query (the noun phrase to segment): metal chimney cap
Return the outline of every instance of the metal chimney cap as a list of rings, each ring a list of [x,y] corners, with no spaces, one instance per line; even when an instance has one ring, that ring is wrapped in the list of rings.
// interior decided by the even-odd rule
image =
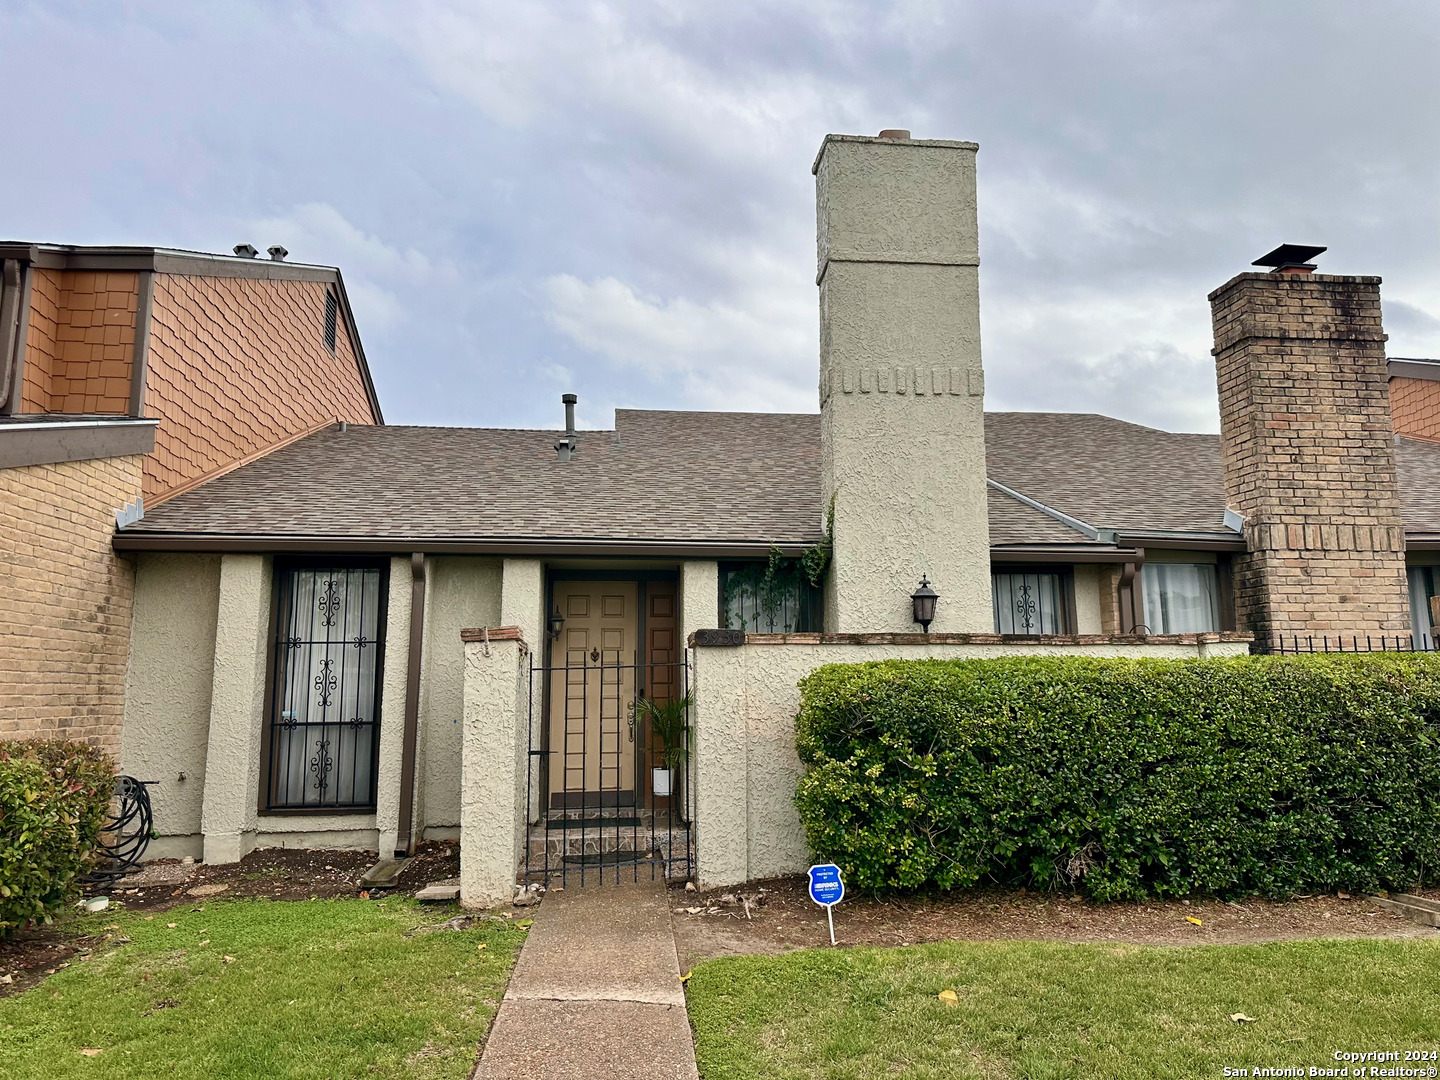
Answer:
[[[578,396],[573,393],[567,393],[562,395],[562,404],[569,405],[574,405],[578,403]]]
[[[257,257],[259,253],[257,249],[252,245],[248,243],[243,243],[234,246],[233,251],[236,256],[253,259]]]
[[[897,140],[911,140],[911,133],[909,129],[885,129],[880,131],[877,137],[882,139]]]
[[[289,254],[287,249],[281,245],[276,244],[269,247],[267,251],[270,257],[274,261],[283,261]]]
[[[1307,266],[1313,258],[1328,250],[1325,246],[1282,244],[1272,251],[1255,260],[1251,265],[1278,269],[1290,266]]]

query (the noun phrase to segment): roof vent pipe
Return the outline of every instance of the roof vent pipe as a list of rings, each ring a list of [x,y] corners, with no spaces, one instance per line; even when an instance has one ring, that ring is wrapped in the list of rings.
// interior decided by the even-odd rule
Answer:
[[[233,246],[233,253],[239,257],[252,259],[257,257],[259,252],[254,246],[248,243],[244,243]]]
[[[562,401],[565,407],[566,425],[566,431],[564,436],[554,444],[559,461],[569,461],[578,450],[578,439],[575,428],[575,406],[578,401],[578,396],[572,393],[562,394]]]
[[[277,244],[269,247],[267,251],[272,261],[284,261],[288,254],[288,250],[281,245]]]

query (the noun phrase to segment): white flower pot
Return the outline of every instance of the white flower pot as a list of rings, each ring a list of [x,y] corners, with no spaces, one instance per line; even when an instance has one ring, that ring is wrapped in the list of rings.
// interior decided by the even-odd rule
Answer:
[[[658,797],[669,797],[672,793],[673,769],[657,767],[652,769],[652,790],[654,795]]]

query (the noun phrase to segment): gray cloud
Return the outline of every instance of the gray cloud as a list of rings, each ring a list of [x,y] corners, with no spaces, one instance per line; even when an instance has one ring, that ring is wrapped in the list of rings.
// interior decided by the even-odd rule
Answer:
[[[788,410],[814,407],[816,350],[811,159],[824,133],[908,125],[918,136],[976,138],[981,144],[982,296],[990,407],[1101,411],[1164,427],[1214,430],[1207,293],[1278,241],[1329,243],[1324,269],[1382,274],[1394,355],[1440,354],[1440,276],[1434,260],[1440,151],[1431,133],[1440,93],[1431,73],[1440,27],[1427,0],[1369,5],[1336,2],[852,3],[330,3],[249,4],[9,5],[0,13],[0,69],[8,73],[7,168],[0,172],[0,233],[22,238],[166,244],[224,251],[236,242],[285,243],[294,258],[342,265],[389,419],[414,422],[553,426],[560,391],[577,389],[588,421],[605,424],[614,405]]]

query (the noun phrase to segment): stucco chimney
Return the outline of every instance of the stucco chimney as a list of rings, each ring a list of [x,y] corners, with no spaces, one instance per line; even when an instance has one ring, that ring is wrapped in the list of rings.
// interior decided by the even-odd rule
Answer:
[[[823,492],[835,515],[835,549],[826,608],[827,628],[837,632],[915,632],[910,597],[924,574],[940,596],[931,632],[990,632],[992,627],[978,286],[975,143],[910,139],[898,129],[877,137],[827,135],[812,170],[816,175]]]
[[[1405,633],[1409,628],[1404,542],[1389,399],[1378,277],[1322,275],[1279,268],[1280,272],[1240,274],[1211,294],[1225,479],[1228,507],[1242,515],[1248,552],[1235,562],[1236,611],[1240,624],[1266,638],[1292,634],[1321,636]]]

